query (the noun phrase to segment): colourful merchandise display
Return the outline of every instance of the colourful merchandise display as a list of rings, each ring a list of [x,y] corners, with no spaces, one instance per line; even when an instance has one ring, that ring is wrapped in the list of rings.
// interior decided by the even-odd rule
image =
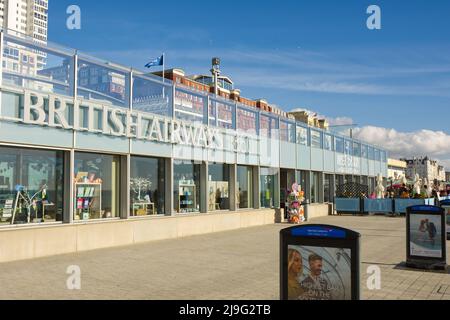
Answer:
[[[291,193],[287,196],[287,205],[288,203],[287,210],[289,223],[298,224],[305,222],[304,209],[302,205],[303,201],[305,200],[304,195],[304,191],[302,191],[300,186],[297,183],[293,184]]]

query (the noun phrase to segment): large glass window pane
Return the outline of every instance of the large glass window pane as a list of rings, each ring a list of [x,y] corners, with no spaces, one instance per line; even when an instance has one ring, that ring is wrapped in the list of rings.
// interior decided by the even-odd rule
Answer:
[[[366,145],[362,145],[361,156],[363,158],[367,159],[368,157],[368,146]]]
[[[354,142],[353,145],[353,155],[357,157],[361,157],[361,144],[356,142]]]
[[[149,215],[164,214],[165,196],[165,190],[164,159],[158,158],[131,157],[130,184],[130,199],[131,205],[130,212],[130,216],[144,216]]]
[[[163,84],[143,76],[137,75],[133,75],[133,110],[145,112],[165,116],[172,116],[172,86]]]
[[[307,146],[309,145],[308,140],[309,142],[308,135],[308,129],[304,127],[298,126],[297,127],[297,143],[301,144],[302,145]]]
[[[275,205],[275,190],[276,182],[278,178],[278,169],[268,168],[261,168],[260,171],[260,193],[261,207],[266,208],[273,208]]]
[[[369,147],[368,150],[368,155],[370,160],[374,160],[375,158],[374,149],[373,147]]]
[[[344,153],[347,155],[353,155],[353,145],[352,141],[346,140],[345,139],[344,146]]]
[[[324,202],[326,203],[330,203],[334,201],[334,195],[332,192],[332,184],[333,176],[328,174],[325,174],[324,181]]]
[[[229,190],[229,166],[224,164],[209,164],[208,169],[209,178],[208,181],[208,201],[209,211],[223,210],[229,210],[230,206],[229,199],[230,201]]]
[[[318,148],[322,148],[322,133],[318,131],[314,130],[311,130],[311,147]]]
[[[237,129],[246,133],[250,134],[257,135],[257,113],[243,108],[238,108],[237,123]]]
[[[207,101],[207,97],[201,95],[192,93],[188,91],[181,90],[177,88],[175,91],[175,98],[174,102],[175,112],[175,117],[180,120],[190,121],[196,123],[202,123],[202,124],[206,122],[204,118]]]
[[[375,149],[374,152],[374,156],[376,161],[381,161],[381,156],[380,151],[379,149]]]
[[[43,48],[39,46],[20,41],[19,39],[13,39],[5,35],[5,40],[3,44],[3,84],[13,85],[43,92],[54,93],[69,96],[73,95],[73,56],[74,52],[67,52],[67,54],[63,54],[52,51],[48,48]]]
[[[276,132],[278,128],[277,119],[263,114],[261,114],[260,117],[260,136],[276,139],[278,138],[278,136]]]
[[[339,137],[335,137],[335,148],[336,152],[343,153],[344,153],[344,139]]]
[[[320,179],[320,174],[317,172],[312,172],[311,187],[311,203],[317,203],[320,201],[319,197]]]
[[[325,134],[324,137],[324,149],[329,151],[333,151],[333,136],[328,134]]]
[[[59,151],[50,151],[0,147],[0,224],[20,224],[35,223],[58,222],[63,220],[63,187],[64,183],[63,174],[64,170],[63,165],[63,152]]]
[[[216,101],[217,109],[217,126],[222,128],[229,129],[233,129],[234,127],[234,114],[235,106],[233,105],[217,102]]]
[[[200,178],[201,164],[190,161],[174,160],[174,199],[175,211],[179,213],[194,213],[200,211]]]
[[[296,135],[295,128],[295,124],[284,121],[280,121],[280,140],[283,141],[294,143],[295,143]]]
[[[94,99],[100,102],[109,102],[116,106],[127,108],[129,105],[128,97],[129,93],[129,81],[130,73],[109,66],[104,64],[89,62],[87,60],[79,59],[78,62],[78,95],[86,99],[92,100]]]
[[[252,167],[246,166],[237,166],[237,200],[238,208],[242,209],[247,208],[253,208],[253,171]]]
[[[116,218],[120,216],[119,210],[120,188],[120,156],[89,153],[83,153],[77,152],[75,155],[75,170],[74,175],[75,183],[74,220],[86,220]]]

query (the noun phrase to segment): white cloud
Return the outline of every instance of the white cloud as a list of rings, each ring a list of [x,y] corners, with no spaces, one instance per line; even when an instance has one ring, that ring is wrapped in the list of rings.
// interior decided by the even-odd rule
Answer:
[[[393,129],[371,126],[354,129],[354,137],[361,140],[381,146],[389,150],[391,158],[411,157],[428,156],[437,159],[448,169],[450,169],[450,135],[442,131],[433,131],[424,129],[412,132],[400,132]]]

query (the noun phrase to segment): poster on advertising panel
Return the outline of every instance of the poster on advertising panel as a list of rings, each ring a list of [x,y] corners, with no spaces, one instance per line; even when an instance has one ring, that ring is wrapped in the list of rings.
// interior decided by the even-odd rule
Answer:
[[[288,300],[351,300],[351,250],[342,248],[332,248],[290,245],[288,248]]]
[[[407,210],[407,262],[407,266],[424,269],[446,269],[446,217],[444,209],[435,206],[423,205],[408,207]]]
[[[280,234],[280,288],[281,300],[307,301],[312,300],[359,300],[360,294],[359,265],[359,248],[360,234],[350,230],[338,227],[325,225],[301,225],[282,230]]]
[[[441,217],[437,215],[421,214],[416,214],[411,216],[410,221],[410,254],[413,256],[418,256],[434,258],[442,258],[443,253],[442,250]]]

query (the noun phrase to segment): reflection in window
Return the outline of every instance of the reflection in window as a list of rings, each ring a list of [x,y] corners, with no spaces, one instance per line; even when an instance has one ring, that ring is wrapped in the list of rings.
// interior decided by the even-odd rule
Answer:
[[[368,146],[366,145],[362,145],[361,152],[361,157],[367,159],[368,157]]]
[[[321,174],[317,172],[312,172],[311,187],[311,203],[316,203],[320,202],[319,197],[320,180],[320,176]]]
[[[5,147],[0,147],[0,224],[20,224],[54,222],[59,222],[63,220],[63,187],[64,183],[63,174],[63,152],[13,148]]]
[[[131,157],[130,174],[130,195],[131,207],[130,216],[143,216],[159,214],[164,214],[164,198],[165,192],[164,159],[158,158],[154,158],[136,157]]]
[[[192,213],[200,211],[200,176],[201,164],[190,161],[182,161],[176,160],[174,163],[174,204],[176,212],[181,213]]]
[[[308,146],[308,129],[304,127],[298,126],[297,127],[297,143],[299,143],[301,145]]]
[[[96,64],[79,59],[78,62],[78,95],[89,100],[94,99],[100,101],[106,101],[120,107],[129,107],[128,94],[129,80],[130,74],[117,69],[112,68],[105,65]]]
[[[277,125],[277,119],[261,114],[260,117],[260,134],[261,136],[275,139],[278,138],[276,133]]]
[[[311,147],[318,148],[322,148],[322,133],[318,131],[315,130],[311,130]]]
[[[295,124],[283,121],[280,121],[280,140],[283,141],[294,143],[295,143],[296,135],[295,128]]]
[[[133,110],[145,112],[165,116],[171,116],[172,110],[172,86],[164,86],[164,85],[155,81],[142,76],[133,75]]]
[[[229,181],[229,166],[224,164],[209,164],[208,169],[209,178],[208,181],[208,197],[209,211],[224,210],[230,210]]]
[[[120,178],[119,176],[120,168],[120,156],[75,152],[74,177],[75,207],[74,220],[86,220],[115,218],[119,217]]]
[[[257,113],[246,109],[240,108],[238,108],[237,125],[238,130],[249,134],[256,135],[257,135]]]
[[[261,207],[266,208],[275,208],[275,193],[276,187],[275,189],[276,182],[278,178],[278,169],[268,168],[260,168],[260,183],[261,187],[260,193]]]
[[[343,153],[344,153],[344,139],[339,137],[335,137],[335,146],[336,152]]]
[[[237,166],[237,200],[238,208],[242,209],[249,208],[253,208],[253,171],[252,167],[246,166]]]
[[[325,134],[324,137],[324,149],[329,151],[333,151],[333,136],[329,135],[330,134]]]
[[[206,97],[200,95],[194,94],[177,89],[175,91],[175,98],[174,102],[175,112],[175,116],[177,119],[189,121],[199,123],[204,123],[204,111],[206,107]]]
[[[354,142],[353,145],[353,155],[357,157],[361,157],[361,144],[356,142]]]

